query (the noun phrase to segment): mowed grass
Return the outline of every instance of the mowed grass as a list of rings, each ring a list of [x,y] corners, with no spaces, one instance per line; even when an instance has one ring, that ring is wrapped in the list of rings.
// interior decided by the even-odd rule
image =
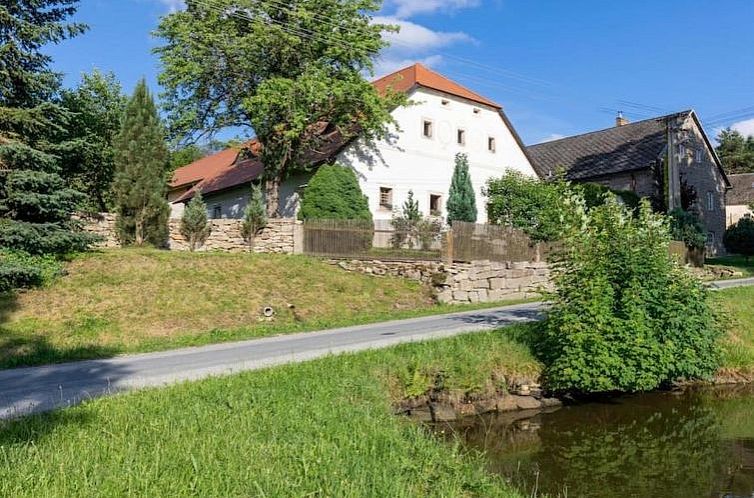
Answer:
[[[502,480],[487,473],[482,456],[435,438],[419,425],[394,415],[390,400],[408,395],[411,391],[431,388],[436,373],[442,369],[446,388],[475,392],[495,386],[503,376],[536,375],[540,366],[515,336],[528,326],[336,357],[92,401],[78,407],[0,424],[0,496],[27,497],[54,496],[196,496],[219,497],[251,496],[278,497],[521,497]]]
[[[727,334],[723,342],[724,355],[723,360],[723,367],[750,372],[754,372],[754,287],[742,287],[738,288],[727,289],[716,292],[713,298],[720,313],[720,316]]]
[[[426,288],[416,282],[398,278],[378,278],[347,272],[319,260],[298,256],[171,252],[151,250],[114,250],[81,255],[67,265],[68,275],[45,288],[0,298],[0,368],[109,356],[120,353],[149,351],[312,330],[465,309],[461,307],[435,305]],[[277,311],[273,321],[262,321],[261,309],[270,305]]]

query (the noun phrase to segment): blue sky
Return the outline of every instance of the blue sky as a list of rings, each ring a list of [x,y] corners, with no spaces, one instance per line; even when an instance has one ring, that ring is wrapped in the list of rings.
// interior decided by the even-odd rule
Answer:
[[[420,60],[455,80],[501,103],[527,144],[612,126],[616,110],[622,110],[633,120],[688,108],[696,109],[711,132],[728,124],[746,133],[754,133],[754,0],[574,0],[386,0],[379,18],[402,26],[394,47],[385,52],[377,64],[379,74]],[[91,25],[89,33],[50,49],[56,69],[66,74],[65,85],[74,85],[81,74],[95,68],[114,72],[129,92],[142,75],[155,87],[160,64],[150,50],[160,42],[149,35],[161,16],[181,6],[181,0],[82,0],[77,19]]]

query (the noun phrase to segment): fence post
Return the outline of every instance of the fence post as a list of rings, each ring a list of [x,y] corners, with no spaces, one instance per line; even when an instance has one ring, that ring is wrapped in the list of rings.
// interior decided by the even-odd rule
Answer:
[[[448,264],[452,264],[454,260],[453,239],[453,230],[451,226],[445,233],[445,239],[443,259],[444,263]]]

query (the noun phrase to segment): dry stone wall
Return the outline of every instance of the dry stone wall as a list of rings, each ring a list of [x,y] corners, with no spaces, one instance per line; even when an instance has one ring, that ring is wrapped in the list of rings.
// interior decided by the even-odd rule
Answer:
[[[289,254],[296,252],[295,242],[301,229],[301,223],[294,219],[283,218],[269,220],[268,225],[254,238],[253,251],[257,253],[266,253]],[[234,219],[209,220],[211,232],[208,238],[198,251],[244,252],[249,251],[249,245],[244,239],[241,233],[242,221]],[[104,241],[97,245],[101,248],[113,248],[121,246],[115,234],[115,216],[109,213],[85,220],[84,229],[101,237]],[[187,241],[180,232],[180,220],[172,218],[169,222],[169,238],[168,245],[170,250],[185,251],[190,249]]]
[[[413,279],[432,286],[439,302],[453,304],[506,301],[534,297],[547,290],[551,290],[550,271],[546,262],[500,262],[480,261],[448,264],[434,261],[404,261],[352,260],[348,261],[332,260],[330,262],[347,271],[353,271],[376,276],[388,275]]]

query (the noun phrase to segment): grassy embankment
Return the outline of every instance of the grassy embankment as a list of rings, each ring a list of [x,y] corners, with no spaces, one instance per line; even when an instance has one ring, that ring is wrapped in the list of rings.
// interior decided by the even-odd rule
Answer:
[[[724,256],[726,257],[713,258],[707,259],[705,263],[706,265],[727,267],[742,273],[742,277],[734,277],[737,278],[745,278],[754,277],[754,258],[749,258],[748,260],[742,256]]]
[[[503,378],[519,375],[536,375],[539,367],[526,348],[515,340],[517,328],[420,344],[408,344],[389,349],[330,358],[93,401],[82,406],[0,425],[0,496],[257,496],[278,497],[299,496],[449,497],[466,496],[521,498],[501,479],[487,474],[482,457],[430,436],[413,422],[393,415],[390,401],[429,389],[441,369],[446,388],[479,391],[498,388]]]
[[[111,356],[116,354],[160,350],[259,337],[470,309],[462,306],[441,306],[434,304],[426,289],[416,282],[398,278],[376,278],[343,271],[321,261],[306,257],[235,254],[198,254],[145,250],[113,250],[79,256],[67,265],[68,274],[48,287],[10,296],[0,297],[0,368]],[[271,306],[278,312],[272,322],[260,321],[263,306]]]
[[[723,342],[723,368],[750,374],[754,373],[754,287],[740,287],[716,292],[713,298],[720,312],[727,334]]]

